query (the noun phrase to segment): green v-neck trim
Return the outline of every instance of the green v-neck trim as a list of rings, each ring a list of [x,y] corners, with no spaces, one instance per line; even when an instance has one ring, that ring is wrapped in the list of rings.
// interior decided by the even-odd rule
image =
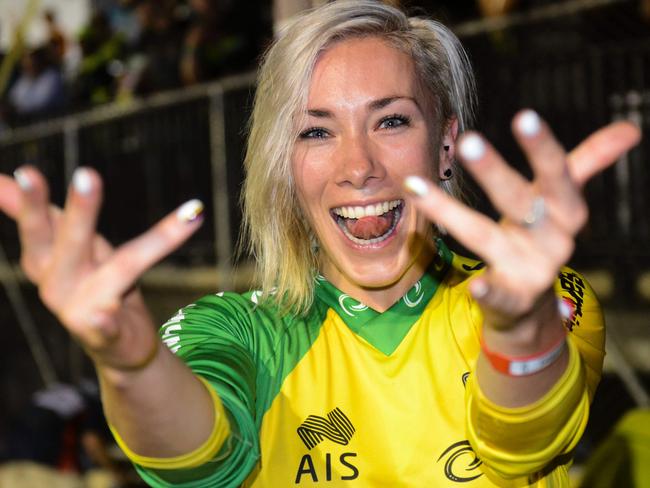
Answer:
[[[316,278],[315,292],[317,297],[334,310],[351,330],[387,356],[394,352],[420,316],[438,288],[452,262],[453,255],[441,239],[436,239],[438,252],[433,261],[425,273],[405,295],[383,313],[378,312],[339,290],[319,274]]]

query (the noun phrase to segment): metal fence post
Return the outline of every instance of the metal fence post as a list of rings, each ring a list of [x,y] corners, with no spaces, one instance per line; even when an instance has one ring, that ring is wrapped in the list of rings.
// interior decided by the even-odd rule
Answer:
[[[63,126],[64,148],[64,171],[66,183],[70,181],[73,173],[79,164],[79,142],[78,138],[79,122],[73,117],[69,117],[64,120]]]
[[[209,92],[209,126],[210,148],[210,159],[212,178],[213,218],[214,218],[216,263],[220,289],[230,290],[233,282],[232,267],[233,249],[231,235],[227,162],[224,104],[224,91],[222,85],[216,85]]]
[[[64,149],[64,167],[65,183],[70,182],[75,169],[79,166],[79,140],[78,136],[79,130],[79,123],[75,117],[69,117],[64,120],[63,127]],[[80,345],[69,335],[68,352],[68,360],[71,380],[74,384],[82,380],[84,353]]]

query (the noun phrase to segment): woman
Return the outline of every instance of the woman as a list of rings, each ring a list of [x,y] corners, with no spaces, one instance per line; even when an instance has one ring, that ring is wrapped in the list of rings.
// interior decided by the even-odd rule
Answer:
[[[467,61],[455,37],[439,23],[406,17],[394,8],[366,0],[334,2],[291,23],[269,51],[261,70],[250,135],[244,201],[248,242],[259,266],[263,291],[240,295],[229,293],[206,297],[182,310],[161,328],[162,348],[134,282],[143,271],[182,243],[200,224],[201,204],[193,200],[136,239],[115,250],[94,233],[101,196],[101,179],[86,167],[76,171],[64,211],[48,210],[47,185],[34,168],[20,168],[14,181],[2,177],[0,205],[18,221],[23,249],[22,265],[45,302],[80,341],[97,366],[106,413],[118,441],[151,486],[282,486],[324,484],[331,486],[442,486],[471,481],[471,486],[566,485],[569,457],[586,424],[589,401],[598,382],[603,354],[602,319],[590,289],[578,275],[562,266],[571,255],[575,235],[588,218],[580,187],[638,141],[640,131],[624,121],[600,130],[567,155],[534,111],[517,114],[512,128],[536,175],[531,183],[512,171],[477,133],[463,134],[471,116],[472,84]],[[496,224],[447,195],[458,194],[458,157],[504,215]],[[486,265],[452,254],[438,237],[443,228],[482,258]],[[572,305],[562,326],[557,295]]]

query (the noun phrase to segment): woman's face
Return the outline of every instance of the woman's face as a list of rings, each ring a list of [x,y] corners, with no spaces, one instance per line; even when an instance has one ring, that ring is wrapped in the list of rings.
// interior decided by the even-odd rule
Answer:
[[[437,129],[428,115],[424,96],[418,91],[412,58],[379,39],[373,37],[347,40],[335,44],[321,55],[315,67],[309,91],[307,110],[293,154],[292,168],[300,204],[320,244],[321,272],[337,287],[371,306],[375,301],[368,294],[387,302],[385,307],[375,302],[377,308],[386,308],[404,294],[420,276],[430,256],[431,226],[409,203],[402,188],[403,179],[410,174],[433,178],[438,157],[433,148]]]

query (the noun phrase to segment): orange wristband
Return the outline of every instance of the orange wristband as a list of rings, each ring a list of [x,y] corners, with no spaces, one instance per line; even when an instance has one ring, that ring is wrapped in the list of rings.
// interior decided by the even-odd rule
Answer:
[[[525,356],[508,356],[488,349],[484,341],[483,337],[481,337],[481,349],[493,367],[498,371],[504,374],[517,377],[531,375],[540,371],[548,367],[559,357],[566,345],[566,332],[564,331],[561,338],[549,348],[541,353]]]

